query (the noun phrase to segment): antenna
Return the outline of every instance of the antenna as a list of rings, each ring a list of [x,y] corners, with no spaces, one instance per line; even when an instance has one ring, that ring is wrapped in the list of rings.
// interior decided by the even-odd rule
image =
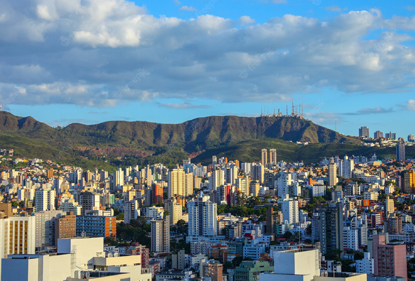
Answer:
[[[288,116],[288,104],[286,107],[286,116]]]
[[[260,115],[262,118],[263,114],[263,109],[261,104],[261,115]]]
[[[294,116],[295,109],[294,104],[292,101],[292,115]]]
[[[303,109],[304,107],[302,102],[302,117],[304,117],[304,113]]]

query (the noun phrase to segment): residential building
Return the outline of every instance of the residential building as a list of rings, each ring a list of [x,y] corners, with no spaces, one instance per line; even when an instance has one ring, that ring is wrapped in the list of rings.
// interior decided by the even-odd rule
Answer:
[[[269,152],[269,164],[274,165],[278,164],[277,163],[277,153],[276,149],[270,149]]]
[[[344,249],[348,249],[356,251],[359,249],[359,242],[358,229],[353,229],[350,227],[344,227],[343,230],[343,247]]]
[[[152,189],[152,204],[162,204],[163,202],[163,188],[158,184],[153,184]]]
[[[406,160],[405,155],[405,143],[403,142],[399,142],[396,146],[396,160],[399,161],[404,161]]]
[[[168,180],[168,198],[171,198],[177,195],[182,196],[182,197],[186,196],[187,191],[185,189],[185,173],[184,169],[176,168],[169,171]]]
[[[35,213],[36,233],[36,249],[42,249],[48,247],[55,247],[55,234],[56,220],[60,217],[64,215],[64,211],[55,210],[50,211],[43,211]]]
[[[385,200],[385,215],[387,219],[390,215],[394,214],[394,200],[392,199],[388,196],[387,197]]]
[[[360,128],[359,131],[359,137],[363,137],[368,138],[369,136],[369,128],[365,126],[364,126]]]
[[[210,201],[210,197],[203,194],[203,192],[199,192],[198,196],[194,199],[188,203],[189,222],[188,225],[188,236],[217,236],[217,204]]]
[[[222,281],[223,279],[223,265],[219,263],[209,262],[207,263],[203,263],[201,267],[201,277],[210,277],[212,281]]]
[[[84,216],[76,216],[76,230],[77,236],[99,237],[110,238],[116,238],[116,216],[104,216],[86,215]]]
[[[262,149],[261,152],[261,162],[262,166],[266,166],[268,163],[267,153],[267,149]]]
[[[356,260],[356,272],[359,273],[363,273],[370,274],[370,275],[374,274],[374,260],[371,256],[370,252],[364,252],[364,258],[361,260]]]
[[[72,238],[77,236],[76,229],[76,220],[77,216],[73,213],[67,213],[67,214],[56,219],[55,220],[55,245],[57,245],[58,238],[59,239],[68,238]]]
[[[161,219],[162,218],[153,219],[151,222],[151,251],[159,253],[170,252],[170,219],[168,215]]]
[[[403,191],[408,194],[410,194],[415,193],[415,170],[409,170],[404,173],[404,182]]]
[[[373,240],[374,269],[374,274],[384,276],[394,276],[407,278],[407,270],[406,247],[404,244],[386,244],[385,235],[374,235]]]
[[[269,272],[273,272],[274,268],[274,267],[270,265],[268,261],[242,261],[242,263],[237,267],[235,269],[234,281],[258,281],[261,273]]]
[[[171,257],[172,261],[172,268],[175,269],[181,270],[185,269],[186,265],[185,256],[185,250],[180,250],[177,254],[173,254]]]
[[[257,181],[261,184],[264,183],[264,168],[265,166],[261,164],[257,163],[256,163],[251,166],[251,177],[253,181]]]
[[[378,130],[378,132],[377,130],[374,134],[374,139],[378,139],[383,138],[384,134],[383,136],[383,132],[382,132]]]
[[[36,212],[38,212],[50,210],[55,210],[55,192],[54,190],[46,189],[42,189],[40,190],[36,190],[35,195],[35,208]]]
[[[83,206],[82,207],[82,209],[81,214],[84,215],[87,210],[99,210],[100,206],[100,195],[92,192],[82,192],[79,196],[79,205]]]
[[[141,214],[138,201],[137,200],[134,200],[127,202],[124,207],[124,223],[129,225],[132,219],[137,219]]]
[[[330,160],[328,170],[329,182],[329,186],[335,186],[337,183],[337,166],[335,162],[333,156]]]
[[[299,221],[299,205],[298,200],[294,199],[295,198],[290,198],[288,194],[286,194],[285,198],[281,201],[283,217],[283,223],[287,224],[291,224],[298,223]]]

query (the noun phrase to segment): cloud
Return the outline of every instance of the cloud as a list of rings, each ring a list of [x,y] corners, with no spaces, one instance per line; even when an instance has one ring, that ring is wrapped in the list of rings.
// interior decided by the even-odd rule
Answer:
[[[407,109],[411,111],[415,111],[415,100],[411,100],[413,99],[409,100],[408,100],[406,105]]]
[[[415,11],[415,7],[413,6],[408,6],[405,8],[409,11]]]
[[[195,12],[199,10],[191,6],[183,6],[178,10],[184,11]]]
[[[386,109],[379,106],[375,108],[366,108],[356,111],[358,112],[350,113],[342,113],[345,115],[362,115],[377,114],[381,114],[390,113],[394,112],[393,108]]]
[[[105,111],[101,112],[93,111],[89,111],[88,114],[98,114],[96,115],[103,114],[107,114],[110,112]]]
[[[188,103],[179,104],[177,103],[158,103],[159,108],[160,107],[163,107],[177,109],[190,109],[205,108],[209,108],[212,106],[208,105],[196,105]]]
[[[337,6],[330,6],[325,8],[327,11],[340,12],[343,10],[339,7]]]
[[[247,16],[243,16],[238,19],[238,23],[241,25],[246,25],[250,24],[255,23],[255,19],[250,18],[252,17]]]
[[[336,123],[340,123],[345,121],[338,113],[330,112],[305,112],[304,115],[305,118],[310,120],[317,124],[324,125],[333,125]]]
[[[181,2],[178,0],[173,0],[174,4],[177,6],[181,5]]]
[[[311,17],[290,15],[273,18],[263,23],[252,24],[254,19],[246,17],[235,20],[206,14],[187,20],[171,17],[154,17],[146,9],[126,0],[94,0],[84,1],[62,0],[3,0],[0,18],[0,97],[2,105],[19,104],[41,105],[48,104],[71,104],[96,107],[110,107],[129,102],[173,99],[186,100],[194,98],[206,98],[225,103],[290,101],[293,95],[300,93],[304,95],[316,93],[329,89],[348,94],[399,93],[414,89],[415,48],[406,42],[412,40],[411,32],[414,28],[413,17],[393,17],[385,19],[378,10],[364,11],[352,11],[334,16],[325,22]],[[375,34],[367,39],[368,34]]]

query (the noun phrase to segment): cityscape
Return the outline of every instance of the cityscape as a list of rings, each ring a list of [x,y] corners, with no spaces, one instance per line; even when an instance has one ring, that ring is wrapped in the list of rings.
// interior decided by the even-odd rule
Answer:
[[[388,1],[254,0],[0,0],[0,281],[415,281],[415,130],[412,125],[415,109],[415,4],[402,0]]]

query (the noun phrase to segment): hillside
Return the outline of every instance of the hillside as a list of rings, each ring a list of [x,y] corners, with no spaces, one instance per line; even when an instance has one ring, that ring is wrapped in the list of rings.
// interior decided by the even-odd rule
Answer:
[[[307,151],[307,145],[302,157],[299,152],[303,147],[290,142],[309,142],[316,145],[327,144],[350,145],[354,147],[359,141],[318,125],[306,119],[287,117],[258,117],[214,116],[194,119],[180,124],[162,124],[139,121],[134,122],[118,121],[111,121],[93,125],[86,125],[75,123],[62,128],[53,128],[30,117],[19,117],[7,112],[0,112],[0,145],[7,146],[12,146],[29,157],[38,157],[54,159],[58,158],[63,159],[81,156],[90,159],[102,159],[102,157],[131,157],[137,159],[138,163],[142,163],[143,159],[152,160],[176,160],[175,157],[197,156],[199,160],[211,153],[222,151],[242,159],[246,155],[248,159],[258,154],[259,149],[266,146],[261,141],[274,141],[273,145],[280,151],[282,156],[286,155],[287,159],[308,158],[307,154],[313,155],[313,160],[321,155],[314,150]],[[117,161],[118,166],[124,164]]]

